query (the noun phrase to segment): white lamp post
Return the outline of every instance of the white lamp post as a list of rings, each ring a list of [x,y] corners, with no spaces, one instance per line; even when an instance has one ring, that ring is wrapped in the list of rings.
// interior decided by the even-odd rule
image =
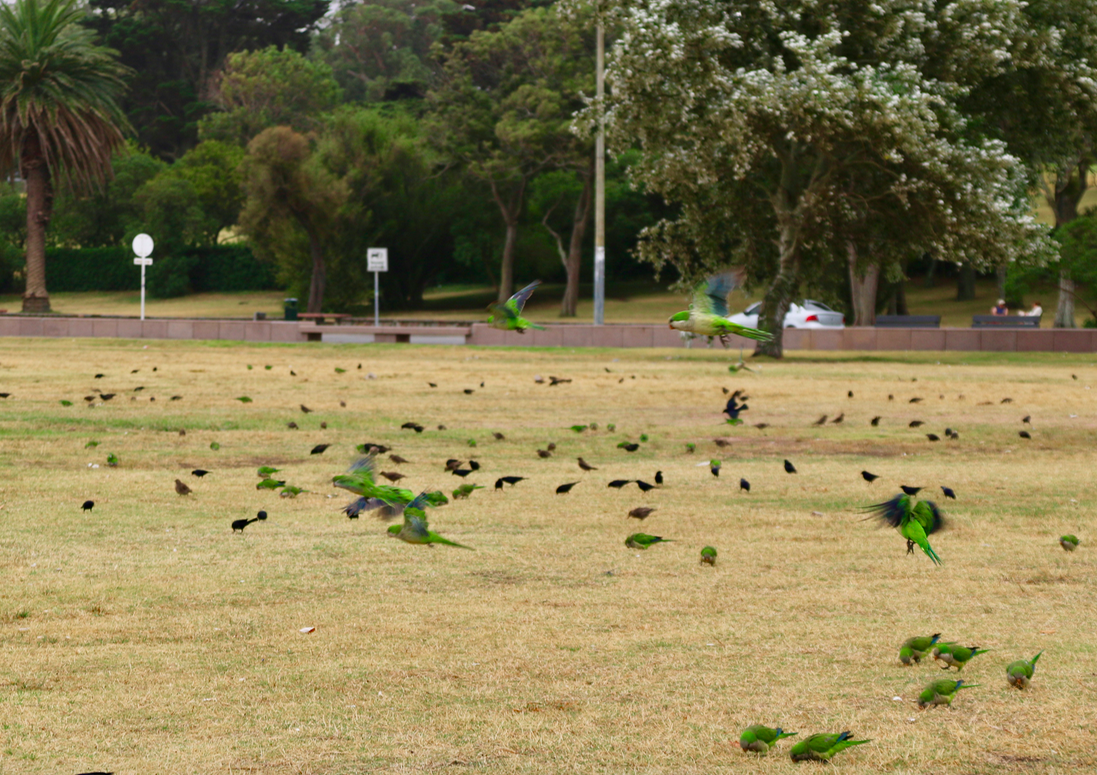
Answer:
[[[132,245],[133,250],[137,257],[134,260],[134,264],[141,266],[141,289],[140,318],[143,322],[145,318],[145,299],[146,277],[146,267],[152,264],[153,260],[149,257],[153,251],[154,243],[152,238],[148,234],[142,233],[134,238]]]

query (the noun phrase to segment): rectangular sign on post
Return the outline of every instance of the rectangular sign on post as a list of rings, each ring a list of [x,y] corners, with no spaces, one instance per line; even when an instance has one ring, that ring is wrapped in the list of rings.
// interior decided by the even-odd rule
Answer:
[[[374,287],[375,326],[379,326],[379,272],[388,272],[388,253],[387,248],[368,248],[367,253],[367,270],[373,272],[375,280]]]

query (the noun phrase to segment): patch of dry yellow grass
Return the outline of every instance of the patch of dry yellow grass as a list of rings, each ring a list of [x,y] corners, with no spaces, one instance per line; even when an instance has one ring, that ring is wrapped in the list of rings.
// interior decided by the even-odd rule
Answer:
[[[0,773],[51,773],[101,769],[125,773],[347,773],[471,768],[488,773],[793,772],[786,741],[767,760],[750,759],[730,744],[747,724],[766,723],[801,732],[851,730],[874,741],[837,756],[835,765],[848,772],[1065,773],[1095,768],[1092,726],[1097,697],[1093,436],[1097,423],[1094,357],[953,355],[795,357],[744,377],[727,374],[728,356],[706,351],[542,351],[400,346],[254,346],[171,342],[4,340],[0,350],[0,428],[4,446],[0,514]],[[446,458],[476,456],[486,490],[431,512],[433,529],[477,551],[409,546],[387,538],[372,517],[350,522],[337,511],[350,498],[329,486],[363,441],[393,444],[409,487],[453,489],[462,481],[442,471]],[[906,554],[900,536],[859,521],[861,506],[888,498],[902,484],[954,487],[961,500],[944,504],[951,526],[931,539],[945,566]],[[962,673],[983,686],[960,694],[953,710],[918,711],[913,701],[925,683],[943,675],[931,665],[903,669],[895,655],[904,637],[934,632],[991,650]],[[748,421],[771,423],[766,430],[721,425],[722,386],[749,391]],[[313,491],[290,501],[254,488],[261,463],[279,464],[287,481]],[[1045,649],[1028,693],[1007,686],[1004,665]],[[609,478],[652,479],[662,469],[667,486],[647,493],[606,488]],[[639,529],[674,540],[644,552],[625,549],[624,537]],[[271,518],[233,535],[228,523],[262,508]],[[930,444],[921,433],[958,429],[960,441]],[[642,433],[652,440],[631,456],[615,446]],[[82,398],[96,388],[119,395],[87,409]],[[500,493],[490,486],[507,473],[529,478]],[[721,551],[715,569],[697,562],[706,543]],[[657,508],[642,525],[624,515],[638,504]],[[1069,556],[1055,542],[1066,531],[1083,543]],[[535,385],[534,374],[572,377],[570,385]],[[842,413],[842,425],[811,426],[818,415]],[[1033,441],[1017,438],[1025,414],[1032,414]],[[601,429],[576,435],[566,426],[593,421]],[[428,426],[422,436],[398,428],[408,419]],[[724,460],[719,480],[697,462]],[[195,489],[189,498],[174,494],[176,476]],[[583,475],[574,463],[579,454],[600,470]],[[549,461],[534,453],[552,440],[559,446]],[[869,486],[858,475],[865,468],[885,477]],[[570,495],[555,496],[555,485],[577,480]],[[196,466],[214,472],[200,481],[186,473]],[[308,455],[316,443],[332,443],[325,455]],[[738,493],[739,476],[751,480],[751,494]],[[788,456],[801,473],[782,472]]]

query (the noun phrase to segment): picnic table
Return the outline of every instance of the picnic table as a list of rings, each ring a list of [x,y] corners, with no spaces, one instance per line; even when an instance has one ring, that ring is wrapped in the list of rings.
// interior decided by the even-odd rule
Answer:
[[[314,321],[316,325],[324,325],[326,320],[330,318],[334,325],[339,325],[343,319],[352,317],[347,313],[298,313],[298,318],[302,320]]]

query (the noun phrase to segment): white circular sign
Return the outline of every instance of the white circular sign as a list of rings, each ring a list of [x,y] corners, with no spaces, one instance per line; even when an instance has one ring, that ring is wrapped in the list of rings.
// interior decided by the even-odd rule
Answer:
[[[148,257],[153,251],[154,243],[152,238],[148,234],[140,233],[134,239],[132,245],[133,250],[136,255],[142,258]]]

